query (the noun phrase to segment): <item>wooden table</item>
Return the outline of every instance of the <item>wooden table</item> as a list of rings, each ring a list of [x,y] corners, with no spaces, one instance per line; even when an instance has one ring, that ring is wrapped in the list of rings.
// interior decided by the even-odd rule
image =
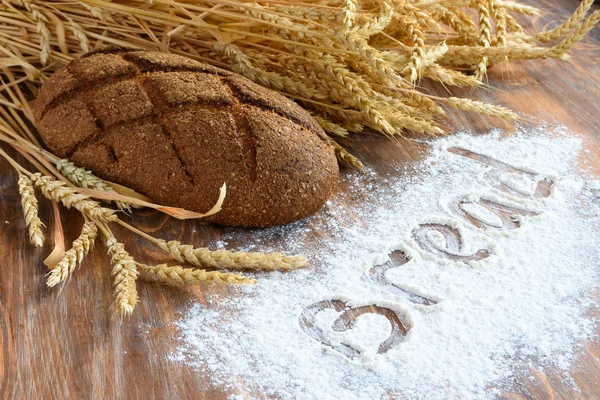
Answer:
[[[228,290],[221,287],[182,288],[165,286],[152,282],[139,282],[140,302],[133,316],[119,323],[109,311],[112,293],[109,262],[101,243],[62,291],[45,287],[43,258],[51,251],[51,239],[42,250],[33,248],[27,241],[16,184],[17,175],[3,159],[0,169],[0,399],[68,398],[85,399],[145,398],[172,399],[225,399],[227,394],[212,386],[209,378],[183,365],[168,361],[166,356],[178,346],[172,322],[194,301],[204,302],[205,293],[228,295]],[[489,71],[489,83],[497,90],[477,90],[472,95],[482,100],[501,104],[531,117],[565,124],[575,133],[583,135],[593,173],[600,177],[600,29],[596,29],[572,54],[571,62],[535,61],[511,66],[512,74],[496,66]],[[504,398],[569,399],[600,398],[600,343],[585,344],[571,375],[582,392],[575,392],[557,371],[535,369],[524,375]],[[223,233],[235,232],[235,240],[229,240],[232,249],[252,238],[252,231],[213,226],[197,222],[181,222],[154,212],[139,211],[131,218],[139,228],[157,236],[211,247]],[[391,141],[376,135],[355,136],[350,143],[350,150],[378,172],[396,173],[391,165],[414,162],[422,157],[423,147],[408,140]],[[510,131],[511,125],[472,114],[453,113],[449,131],[465,128],[486,133],[493,125]],[[167,260],[156,248],[124,231],[114,228],[131,253],[140,261]],[[538,29],[565,17],[579,4],[575,0],[541,1],[537,4],[551,12],[534,23]],[[75,238],[82,222],[78,212],[62,212],[67,244]],[[44,221],[52,221],[52,213],[48,202],[42,201],[41,216]],[[432,86],[431,91],[443,94],[445,89]],[[346,204],[351,212],[353,204],[354,199]],[[345,185],[343,178],[339,190],[343,192]],[[48,222],[48,232],[52,232],[52,223]]]

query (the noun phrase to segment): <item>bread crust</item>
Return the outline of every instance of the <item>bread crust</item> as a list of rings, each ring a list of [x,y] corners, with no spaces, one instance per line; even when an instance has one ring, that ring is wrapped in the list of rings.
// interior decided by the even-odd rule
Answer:
[[[224,225],[263,227],[286,224],[313,214],[321,207],[336,187],[339,171],[334,152],[324,132],[306,111],[287,98],[255,84],[239,75],[179,56],[165,53],[108,48],[86,54],[52,75],[40,90],[34,109],[38,130],[47,147],[58,156],[71,159],[75,164],[89,169],[102,178],[127,186],[151,198],[158,203],[206,213],[216,202],[221,184],[227,183],[227,192],[222,211],[206,219]]]

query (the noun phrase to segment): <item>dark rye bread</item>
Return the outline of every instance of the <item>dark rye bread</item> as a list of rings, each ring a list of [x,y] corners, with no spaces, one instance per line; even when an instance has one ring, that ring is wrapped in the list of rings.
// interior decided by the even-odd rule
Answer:
[[[227,194],[222,211],[207,219],[220,224],[261,227],[285,224],[313,214],[323,205],[336,186],[339,172],[334,152],[324,132],[305,110],[283,96],[255,84],[239,75],[176,55],[116,48],[108,48],[89,53],[53,74],[40,90],[34,110],[38,130],[47,147],[58,156],[69,158],[77,165],[89,169],[102,178],[127,186],[151,198],[157,203],[202,212],[208,211],[217,200],[220,186],[227,182]]]

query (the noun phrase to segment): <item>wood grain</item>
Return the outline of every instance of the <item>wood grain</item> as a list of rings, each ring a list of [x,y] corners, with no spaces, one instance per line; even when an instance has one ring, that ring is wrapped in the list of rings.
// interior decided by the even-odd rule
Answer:
[[[173,321],[193,302],[199,302],[209,309],[220,298],[236,294],[235,290],[205,286],[198,288],[169,287],[152,282],[140,282],[139,293],[141,301],[132,317],[121,322],[114,320],[109,310],[111,299],[110,269],[104,247],[101,243],[62,290],[46,288],[42,260],[51,251],[50,244],[38,250],[27,243],[17,191],[17,176],[5,161],[0,161],[0,399],[138,399],[225,399],[228,393],[211,385],[211,378],[180,364],[169,362],[166,357],[177,345]],[[477,99],[507,106],[527,117],[564,124],[575,134],[582,136],[588,153],[581,153],[593,173],[600,178],[600,29],[595,29],[572,54],[571,61],[536,61],[513,65],[509,72],[496,65],[489,72],[489,84],[497,90],[476,90],[470,94]],[[570,375],[580,391],[576,393],[560,371],[518,365],[525,373],[519,375],[512,391],[503,395],[507,399],[600,399],[600,343],[585,344]],[[154,212],[137,211],[131,219],[136,226],[157,236],[210,247],[224,235],[232,234],[228,244],[233,249],[252,240],[253,230],[222,227],[192,221],[182,222]],[[350,150],[379,173],[402,174],[423,156],[424,145],[405,139],[390,140],[374,135],[362,135],[348,142]],[[472,114],[453,112],[445,123],[449,131],[470,130],[475,134],[486,132],[495,125],[510,132],[514,128],[503,122]],[[550,11],[535,21],[535,28],[550,27],[573,10],[579,3],[573,0],[545,1],[531,1]],[[140,262],[168,259],[146,242],[116,228],[116,234]],[[67,242],[76,237],[83,222],[77,212],[64,211],[62,216]],[[336,195],[348,212],[346,218],[353,219],[352,206],[362,200],[346,190],[348,183],[343,176]],[[315,232],[311,242],[305,243],[306,253],[323,238],[318,228],[318,217],[300,222]],[[51,206],[42,200],[40,213],[43,221],[52,221]],[[426,84],[433,93],[444,94],[446,89]],[[394,263],[402,264],[402,257],[396,257]],[[52,232],[52,224],[48,222],[47,232]],[[458,90],[455,95],[467,94]]]

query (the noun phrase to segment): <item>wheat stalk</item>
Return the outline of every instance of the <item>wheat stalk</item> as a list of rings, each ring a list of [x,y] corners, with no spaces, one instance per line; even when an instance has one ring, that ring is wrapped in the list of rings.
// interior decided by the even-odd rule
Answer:
[[[579,25],[586,15],[594,1],[595,0],[582,0],[579,6],[576,10],[565,22],[554,28],[548,31],[538,33],[535,37],[539,42],[549,42],[563,37]]]
[[[49,22],[47,17],[42,13],[42,9],[31,1],[29,0],[18,1],[30,12],[31,19],[36,23],[36,30],[40,37],[39,41],[41,49],[40,52],[40,60],[42,65],[45,66],[51,54],[51,48],[50,39],[51,35],[47,25]]]
[[[41,173],[31,174],[31,180],[40,190],[45,197],[63,204],[67,208],[73,207],[91,219],[97,221],[115,221],[117,217],[114,210],[101,206],[98,202],[91,200],[89,196],[78,193],[73,189],[69,187],[63,182],[48,176],[43,176]]]
[[[108,184],[103,180],[84,168],[75,166],[72,162],[67,159],[60,159],[54,164],[60,173],[76,186],[84,188],[89,188],[102,191],[106,191],[116,193],[116,191]],[[116,201],[115,203],[118,208],[122,210],[130,210],[131,205],[127,203]]]
[[[210,284],[233,285],[238,285],[257,284],[255,279],[245,277],[239,274],[230,273],[215,271],[208,271],[188,268],[184,268],[180,266],[169,266],[165,264],[150,266],[142,264],[137,264],[142,270],[158,278],[162,281],[168,283],[183,283],[196,285],[202,283]]]
[[[332,140],[331,142],[335,152],[337,159],[342,163],[353,169],[362,170],[364,167],[363,163],[357,158],[351,154],[344,148],[336,142]]]
[[[500,0],[496,0],[498,5],[508,10],[516,12],[520,14],[531,16],[536,16],[540,14],[540,10],[534,7],[518,3],[516,1]]]
[[[411,51],[411,55],[408,66],[408,69],[410,72],[409,78],[410,82],[416,82],[421,74],[425,57],[426,59],[425,48],[425,37],[422,31],[416,25],[411,23],[409,26],[409,33],[411,37],[413,44]]]
[[[63,257],[50,272],[46,282],[48,287],[52,287],[66,280],[73,272],[77,266],[81,264],[84,258],[94,246],[94,242],[98,231],[96,224],[90,221],[86,221],[83,226],[80,236],[73,242],[72,246],[63,256]]]
[[[347,137],[349,134],[348,130],[339,125],[328,120],[320,116],[313,114],[313,118],[317,121],[324,131],[329,134],[341,137]]]
[[[193,265],[232,269],[243,269],[269,271],[280,270],[290,270],[305,266],[307,262],[306,258],[302,256],[285,256],[279,253],[243,252],[233,252],[226,250],[210,250],[206,248],[195,248],[190,245],[182,244],[175,240],[167,242],[160,240],[156,243],[179,262],[187,262]]]
[[[138,277],[137,264],[125,249],[123,244],[118,242],[115,237],[109,237],[106,243],[109,256],[113,265],[112,274],[114,277],[114,299],[113,306],[119,316],[127,315],[132,313],[137,303],[137,296],[136,281]]]
[[[509,120],[515,120],[519,118],[515,113],[501,106],[494,106],[477,101],[463,98],[451,97],[446,98],[439,98],[439,100],[453,107],[463,111],[475,112],[481,114]]]
[[[43,225],[38,215],[38,203],[35,195],[32,181],[25,175],[20,175],[18,182],[19,191],[21,198],[21,202],[23,210],[26,227],[28,226],[30,242],[36,246],[42,247],[44,242],[44,237],[41,228]]]
[[[344,5],[338,16],[339,19],[342,24],[345,31],[348,31],[354,26],[356,18],[356,4],[355,0],[344,0]]]
[[[577,43],[590,31],[597,25],[600,20],[600,10],[597,10],[593,13],[570,34],[559,43],[551,48],[549,53],[551,57],[563,57],[566,52],[570,49]]]
[[[479,26],[480,44],[485,48],[489,48],[491,45],[491,32],[492,30],[490,16],[490,11],[493,7],[493,0],[477,0],[477,10],[479,14]],[[475,76],[479,81],[483,80],[487,70],[488,60],[487,56],[482,56],[477,65],[475,72]]]

